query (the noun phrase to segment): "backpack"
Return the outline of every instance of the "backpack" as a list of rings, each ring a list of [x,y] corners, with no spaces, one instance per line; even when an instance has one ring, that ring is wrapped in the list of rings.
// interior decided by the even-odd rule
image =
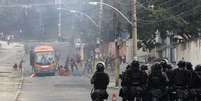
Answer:
[[[159,74],[152,74],[150,75],[150,79],[149,80],[151,81],[149,81],[151,84],[151,88],[155,88],[160,89],[163,85],[165,78],[165,76],[161,73]]]
[[[175,74],[174,79],[176,87],[177,86],[185,86],[187,82],[186,80],[187,74],[188,73],[184,70],[177,70],[179,69],[175,70]]]
[[[160,75],[152,75],[150,80],[151,80],[153,84],[160,84],[161,79],[162,78],[158,76]],[[162,76],[162,75],[161,74],[161,76]]]

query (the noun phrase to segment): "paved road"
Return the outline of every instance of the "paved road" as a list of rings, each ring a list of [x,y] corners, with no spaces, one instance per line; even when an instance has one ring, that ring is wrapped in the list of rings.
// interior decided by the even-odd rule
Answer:
[[[20,96],[19,101],[90,101],[89,93],[90,91],[90,87],[87,80],[85,78],[79,77],[68,76],[70,77],[51,76],[53,77],[39,77],[31,78],[27,77],[25,80],[25,83],[23,87],[22,93]]]
[[[8,48],[1,48],[0,51],[0,58],[1,56],[0,61],[0,97],[1,101],[14,101],[18,88],[18,87],[20,80],[20,75],[18,71],[14,71],[12,67],[14,63],[18,63],[19,62],[21,57],[22,57],[23,51],[23,47],[10,47]]]
[[[89,83],[89,78],[86,76],[64,76],[66,77],[59,76],[55,76],[37,77],[32,78],[30,77],[31,73],[31,67],[29,64],[29,56],[26,56],[25,61],[25,62],[23,65],[25,73],[25,78],[21,93],[17,101],[91,101],[90,98],[90,94],[91,86]],[[112,95],[112,92],[117,92],[117,90],[115,90],[109,89],[109,94]],[[111,96],[110,99],[108,101],[112,100],[111,99]]]
[[[31,78],[29,74],[25,77],[23,88],[19,98],[18,101],[91,101],[90,98],[90,91],[92,86],[89,83],[89,78],[86,76],[63,76],[65,77],[59,76],[55,76],[37,77]],[[109,94],[112,95],[112,92],[118,92],[118,90],[115,90],[109,89]],[[109,99],[108,101],[112,100],[111,99],[111,97]],[[28,71],[27,69],[24,70]],[[28,65],[27,67],[29,67]]]

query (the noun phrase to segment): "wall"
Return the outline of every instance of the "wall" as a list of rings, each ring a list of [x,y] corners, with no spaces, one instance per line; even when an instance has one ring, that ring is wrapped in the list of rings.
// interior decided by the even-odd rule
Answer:
[[[177,61],[183,59],[187,61],[191,61],[194,65],[199,64],[201,64],[201,39],[197,39],[197,40],[190,41],[185,43],[179,44],[176,46],[176,55],[177,53],[176,57]]]

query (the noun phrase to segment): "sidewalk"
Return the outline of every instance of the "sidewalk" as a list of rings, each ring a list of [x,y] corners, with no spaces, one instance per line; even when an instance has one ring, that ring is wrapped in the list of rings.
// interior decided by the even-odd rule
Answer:
[[[19,47],[23,47],[23,45],[19,43],[14,43],[12,42],[8,45],[6,41],[0,41],[0,48],[5,49],[10,49],[16,47],[14,48]]]
[[[21,78],[20,78],[21,76],[19,72],[20,71],[14,71],[14,69],[12,67],[14,63],[18,63],[22,57],[23,53],[23,49],[24,49],[22,44],[17,43],[13,43],[9,45],[4,41],[0,41],[1,46],[0,49],[0,55],[2,58],[0,60],[1,64],[0,65],[0,87],[0,97],[1,101],[15,101],[16,94],[18,90],[18,88],[20,84]]]
[[[7,66],[0,66],[0,80],[1,78],[0,84],[1,88],[0,86],[0,99],[3,101],[14,101],[16,93],[17,93],[19,83],[21,79],[19,78],[22,76],[20,76],[18,71],[13,71],[12,69],[8,69],[11,67]]]

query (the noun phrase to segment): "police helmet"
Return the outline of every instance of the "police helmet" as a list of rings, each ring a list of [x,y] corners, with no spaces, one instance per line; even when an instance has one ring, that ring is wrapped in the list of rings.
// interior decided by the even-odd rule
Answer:
[[[173,68],[171,64],[167,64],[167,69],[172,69]]]
[[[195,66],[195,71],[197,71],[201,72],[201,64]]]
[[[104,71],[105,66],[104,62],[98,62],[96,65],[96,70],[99,71]]]
[[[132,61],[131,65],[132,69],[139,69],[140,63],[139,65],[139,61],[133,60],[135,61]]]
[[[192,66],[193,66],[191,62],[186,62],[186,69],[189,70],[193,70]]]
[[[139,61],[134,60],[133,62],[132,60],[131,66],[134,66],[139,67],[140,63],[139,65]]]
[[[180,60],[177,64],[179,68],[185,68],[186,62],[181,60],[181,62]]]
[[[167,64],[168,62],[168,60],[166,59],[162,59],[161,62],[161,64]]]

